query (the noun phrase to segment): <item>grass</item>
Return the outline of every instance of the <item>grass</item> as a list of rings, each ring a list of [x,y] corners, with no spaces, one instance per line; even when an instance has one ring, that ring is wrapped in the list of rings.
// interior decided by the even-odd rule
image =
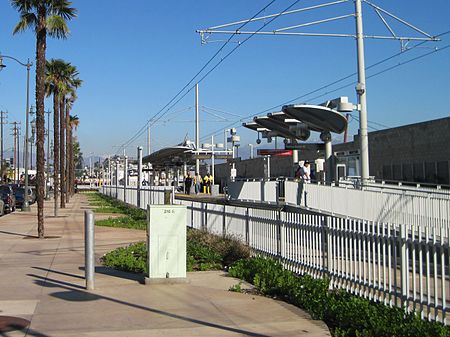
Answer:
[[[101,226],[132,229],[145,230],[146,228],[146,211],[132,207],[122,202],[99,193],[92,193],[88,194],[88,198],[90,206],[95,206],[94,212],[99,213],[106,213],[123,214],[123,216],[115,218],[109,217],[108,219],[98,220],[94,223],[98,226]]]

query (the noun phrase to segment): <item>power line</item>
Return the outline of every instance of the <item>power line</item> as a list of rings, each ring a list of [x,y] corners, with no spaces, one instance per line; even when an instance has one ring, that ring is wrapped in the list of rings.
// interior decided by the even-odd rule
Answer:
[[[236,34],[237,33],[233,33],[229,38],[216,52],[206,63],[189,81],[172,99],[151,118],[144,124],[134,136],[122,145],[127,146],[135,140],[145,131],[147,126],[156,118],[184,91],[199,75],[222,51],[229,43]],[[259,15],[260,13],[264,11],[273,4],[277,0],[273,0],[265,6],[254,15],[252,19]],[[192,86],[181,98],[177,100],[175,104],[176,104],[192,90]],[[246,26],[248,22],[243,23],[238,29],[239,30]],[[165,111],[168,112],[174,105]]]
[[[356,72],[345,76],[322,86],[307,93],[301,95],[297,97],[271,107],[262,111],[245,116],[242,117],[231,124],[228,125],[224,128],[229,128],[244,120],[253,116],[263,114],[274,110],[284,105],[288,104],[315,93],[351,78],[357,74]],[[387,68],[381,71],[367,77],[367,79],[371,78],[401,66],[437,52],[447,49],[450,45],[447,45],[441,48],[437,48],[432,51],[409,60]],[[388,61],[420,46],[430,41],[424,41],[404,51],[392,55],[367,67],[366,70],[368,70],[384,63]],[[348,87],[355,84],[357,82],[353,81],[349,83],[310,99],[311,101],[334,92]],[[222,132],[224,130],[221,128],[202,137],[201,139],[205,139]],[[440,37],[449,34],[450,30],[443,33],[436,35],[436,37]]]

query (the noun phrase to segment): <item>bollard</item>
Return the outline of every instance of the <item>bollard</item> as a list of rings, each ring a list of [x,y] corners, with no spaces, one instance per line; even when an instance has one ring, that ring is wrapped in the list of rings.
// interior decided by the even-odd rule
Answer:
[[[85,213],[85,270],[86,290],[94,290],[94,279],[95,263],[94,244],[95,246],[94,239],[94,215],[92,210],[86,210]]]

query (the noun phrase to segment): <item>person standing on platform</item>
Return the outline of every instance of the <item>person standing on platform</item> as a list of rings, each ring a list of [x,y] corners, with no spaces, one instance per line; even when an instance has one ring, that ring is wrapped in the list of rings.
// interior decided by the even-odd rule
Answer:
[[[310,178],[311,173],[310,169],[310,165],[308,161],[305,161],[304,165],[302,169],[302,179],[304,183],[310,183],[311,181],[311,176]]]
[[[200,174],[196,174],[194,177],[194,183],[195,193],[198,194],[201,192],[202,180],[201,176]]]
[[[211,187],[214,183],[214,179],[211,173],[209,173],[208,176],[208,194],[211,194]]]
[[[209,178],[208,174],[206,174],[203,179],[203,193],[208,193],[209,185]]]
[[[192,185],[192,178],[190,174],[191,173],[188,173],[185,179],[185,193],[189,195],[190,194],[190,190]]]

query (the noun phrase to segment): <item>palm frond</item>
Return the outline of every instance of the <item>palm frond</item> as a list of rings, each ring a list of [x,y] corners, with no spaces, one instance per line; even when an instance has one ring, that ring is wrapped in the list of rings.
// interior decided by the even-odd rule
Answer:
[[[77,15],[77,10],[73,7],[69,7],[73,4],[72,3],[71,1],[61,0],[51,0],[50,3],[48,14],[48,16],[56,15],[57,16],[61,17],[65,20],[71,20],[71,19],[76,17]]]
[[[55,37],[60,39],[64,39],[68,37],[70,31],[65,21],[62,17],[56,15],[52,15],[52,16],[47,17],[46,23],[48,35],[52,37]]]
[[[20,17],[20,21],[17,24],[13,30],[13,34],[19,33],[24,31],[28,29],[29,28],[34,29],[34,27],[36,27],[37,22],[37,18],[35,14],[31,12],[25,12],[27,13],[22,13]]]
[[[11,0],[11,4],[14,9],[21,13],[26,13],[31,12],[32,8],[33,10],[34,1],[32,0]]]

